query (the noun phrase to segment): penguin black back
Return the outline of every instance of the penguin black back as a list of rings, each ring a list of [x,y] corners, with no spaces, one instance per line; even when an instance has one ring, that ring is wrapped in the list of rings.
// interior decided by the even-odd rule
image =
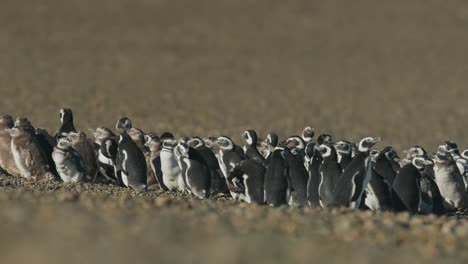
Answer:
[[[270,163],[266,171],[264,187],[266,196],[265,198],[268,205],[273,206],[279,206],[283,205],[287,203],[288,182],[286,172],[287,174],[287,166],[282,153],[284,149],[278,148],[272,153]]]
[[[56,136],[56,138],[61,137],[63,133],[76,132],[76,130],[74,124],[73,114],[71,109],[67,108],[64,108],[60,110],[60,116],[61,126]]]
[[[265,159],[264,158],[260,153],[257,148],[257,133],[253,130],[246,130],[242,135],[246,142],[246,143],[244,147],[245,154],[248,158],[263,164]]]
[[[315,143],[312,142],[306,145],[306,154],[310,159],[310,163],[307,165],[309,166],[308,173],[307,194],[309,206],[314,207],[320,207],[320,203],[319,190],[318,192],[320,181],[320,167],[323,161],[323,160],[319,152],[315,147]]]

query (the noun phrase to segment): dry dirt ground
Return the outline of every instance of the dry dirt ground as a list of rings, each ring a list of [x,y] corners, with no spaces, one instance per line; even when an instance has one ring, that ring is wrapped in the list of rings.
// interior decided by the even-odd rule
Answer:
[[[102,125],[111,127],[122,114],[130,117],[136,126],[146,131],[162,132],[168,129],[178,135],[230,135],[237,140],[244,129],[255,128],[261,136],[274,129],[283,137],[297,133],[306,125],[314,126],[318,131],[353,140],[368,135],[382,136],[385,141],[379,146],[392,145],[399,150],[416,143],[433,150],[440,141],[451,138],[467,148],[468,92],[468,4],[464,1],[397,1],[221,0],[123,0],[23,1],[3,0],[0,9],[0,112],[28,116],[34,125],[55,132],[58,127],[58,108],[69,107],[75,111],[77,127],[82,130]],[[140,197],[126,190],[110,186],[34,184],[0,175],[0,234],[1,262],[65,263],[120,262],[148,263],[182,261],[195,263],[290,262],[348,262],[365,263],[424,260],[428,261],[463,262],[467,254],[468,222],[462,217],[442,218],[343,211],[280,208],[276,209],[235,204],[223,198],[202,202],[152,191]]]

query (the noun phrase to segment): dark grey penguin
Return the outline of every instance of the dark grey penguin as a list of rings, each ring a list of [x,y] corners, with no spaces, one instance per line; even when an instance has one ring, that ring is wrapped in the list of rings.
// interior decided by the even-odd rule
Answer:
[[[352,160],[353,150],[353,144],[349,142],[344,140],[341,140],[335,143],[335,147],[338,157],[338,162],[343,171],[349,164]]]
[[[328,207],[332,204],[334,195],[334,191],[339,180],[342,172],[340,164],[338,162],[337,154],[335,149],[332,143],[327,142],[319,146],[319,150],[323,160],[319,170],[320,176],[319,191],[320,201],[320,205],[324,208]]]
[[[143,153],[127,133],[126,131],[131,128],[131,122],[126,118],[118,120],[116,127],[120,134],[118,148],[118,154],[116,164],[117,170],[120,174],[124,185],[132,188],[138,191],[147,191],[147,166],[145,157]]]
[[[390,162],[386,159],[377,160],[382,156],[386,157],[391,155],[394,150],[390,147],[386,147],[381,151],[376,151],[376,153],[371,152],[371,160],[372,164],[371,167],[372,171],[371,177],[365,191],[364,205],[369,209],[373,211],[390,211],[392,208],[392,186],[394,177]],[[377,165],[377,162],[385,164],[380,164],[380,166],[385,165],[389,165],[392,173],[392,175],[386,177],[378,173],[376,169]],[[392,184],[386,179],[392,177]]]
[[[265,159],[264,158],[260,153],[257,148],[257,133],[253,130],[246,130],[242,135],[242,136],[245,140],[246,143],[243,148],[245,153],[248,158],[263,164]]]
[[[400,169],[399,164],[396,160],[398,160],[398,156],[394,148],[388,146],[381,150],[376,158],[374,168],[375,172],[379,175],[383,177],[390,187],[390,189],[393,184],[393,182],[397,174]],[[398,166],[398,169],[395,167]]]
[[[97,156],[95,145],[93,141],[87,138],[86,134],[80,131],[76,132],[63,133],[62,135],[66,136],[70,141],[72,143],[72,147],[79,153],[84,165],[85,171],[85,177],[82,179],[85,181],[92,181],[94,182],[99,172],[99,167],[98,154]]]
[[[202,156],[206,162],[210,171],[211,179],[211,193],[215,194],[220,193],[224,193],[228,192],[228,190],[225,179],[222,175],[222,173],[217,159],[213,152],[206,146],[203,140],[199,137],[194,137],[188,141],[188,146],[195,148]]]
[[[284,148],[279,146],[278,145],[272,154],[271,159],[266,171],[264,184],[265,196],[266,203],[270,206],[277,206],[286,205],[289,197],[290,187],[290,183],[288,180],[287,169],[287,165],[284,159],[283,154]]]
[[[370,148],[380,141],[380,138],[370,137],[366,137],[359,142],[356,155],[351,162],[343,172],[336,186],[334,193],[333,206],[339,206],[355,208],[359,208],[361,205],[363,193],[371,177],[372,170],[371,167],[372,164],[370,154]]]
[[[421,174],[425,167],[433,163],[429,160],[421,156],[422,157],[414,157],[410,163],[403,166],[398,174],[395,179],[392,187],[394,191],[394,209],[397,211],[407,211],[411,213],[415,213],[419,212],[422,204],[420,184]]]
[[[192,195],[193,195],[200,199],[207,199],[210,195],[211,181],[211,177],[209,168],[205,160],[201,154],[195,149],[189,146],[185,143],[179,143],[174,150],[175,154],[181,162],[185,164],[185,166],[182,166],[182,174],[185,180],[185,182]]]
[[[116,165],[118,153],[118,143],[116,139],[112,137],[107,138],[103,139],[98,151],[98,158],[102,169],[100,170],[103,176],[111,181],[115,181],[119,186],[124,186],[122,181],[121,176],[117,171]]]
[[[57,145],[54,149],[52,156],[55,163],[60,177],[65,183],[72,182],[78,182],[82,181],[85,175],[85,169],[83,161],[78,151],[77,151],[72,147],[72,143],[67,137],[59,138]]]
[[[422,205],[421,212],[426,214],[431,213],[438,215],[444,215],[448,212],[444,205],[444,201],[439,189],[435,181],[432,177],[427,171],[433,171],[433,169],[428,167],[433,167],[433,164],[428,164],[421,173],[420,185],[421,193]]]
[[[323,161],[323,159],[319,151],[315,146],[315,142],[311,142],[306,145],[305,151],[305,155],[311,161],[307,164],[308,168],[308,176],[307,191],[307,195],[308,203],[310,207],[320,207],[319,184],[320,186],[320,167]]]
[[[60,118],[61,126],[58,132],[55,137],[57,138],[62,137],[62,133],[76,132],[76,130],[74,124],[73,114],[71,109],[67,108],[64,108],[60,110]]]
[[[304,142],[307,144],[314,141],[315,129],[309,126],[307,127],[305,127],[303,131],[301,136]]]
[[[288,205],[303,207],[308,205],[307,194],[307,189],[308,175],[307,171],[304,166],[301,158],[294,154],[287,148],[285,148],[283,153],[287,168],[288,178],[290,179],[291,189]]]
[[[305,148],[306,144],[302,138],[303,137],[297,136],[291,136],[286,139],[285,143],[286,147],[290,149],[293,154],[296,155],[303,164],[304,167],[306,167],[305,162]]]
[[[229,174],[239,162],[245,159],[245,156],[237,150],[241,147],[234,144],[234,143],[230,138],[225,136],[221,136],[216,139],[216,144],[219,148],[218,160],[220,168],[226,180],[227,187],[231,190],[234,183],[228,181]],[[235,191],[231,191],[231,195],[236,201],[239,197],[239,193]]]
[[[48,159],[35,133],[35,130],[27,118],[22,117],[16,118],[15,126],[11,129],[9,131],[12,138],[11,144],[11,148],[15,163],[22,177],[30,179],[44,179],[51,180],[55,178],[53,174],[50,172]]]
[[[14,125],[14,121],[12,117],[8,115],[0,117],[0,166],[3,171],[8,174],[14,176],[20,176],[20,172],[16,165],[11,148],[11,144],[12,138],[9,131]]]
[[[441,194],[444,199],[444,205],[448,211],[457,211],[464,210],[468,208],[468,195],[465,190],[464,183],[462,177],[452,156],[448,153],[438,153],[434,158],[434,164],[435,182],[436,182]]]
[[[243,160],[237,164],[229,174],[228,181],[234,183],[232,191],[235,191],[239,193],[239,199],[248,203],[254,203],[261,204],[265,203],[264,190],[264,181],[266,170],[264,166],[259,163],[252,160]]]
[[[165,185],[163,179],[163,175],[161,167],[161,161],[160,152],[162,147],[162,143],[159,137],[155,134],[150,133],[146,135],[145,145],[149,148],[150,154],[147,158],[147,162],[150,166],[156,181],[155,183],[164,191],[170,190]],[[148,179],[148,185],[150,185],[150,181]]]
[[[332,136],[328,134],[321,134],[317,139],[317,144],[318,146],[323,144],[325,143],[332,142]]]

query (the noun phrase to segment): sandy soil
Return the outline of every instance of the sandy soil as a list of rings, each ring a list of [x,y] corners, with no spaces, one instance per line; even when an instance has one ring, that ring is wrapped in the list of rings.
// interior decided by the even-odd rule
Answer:
[[[146,131],[162,132],[168,129],[178,135],[229,135],[238,140],[243,129],[254,128],[262,135],[273,129],[283,136],[299,133],[305,125],[314,126],[318,131],[353,140],[368,135],[383,136],[384,142],[379,146],[392,145],[399,150],[417,143],[433,150],[440,141],[451,138],[468,148],[467,127],[468,69],[466,50],[468,39],[468,5],[463,1],[393,1],[385,3],[367,0],[359,1],[191,0],[121,0],[19,1],[5,0],[0,9],[0,112],[30,117],[34,125],[55,132],[59,124],[58,109],[68,106],[74,110],[78,129],[84,130],[102,125],[111,127],[122,114],[130,117],[135,125]],[[0,246],[2,250],[2,263],[34,261],[38,263],[82,263],[86,260],[129,263],[166,262],[180,261],[200,263],[260,261],[273,263],[319,261],[368,263],[416,260],[462,262],[466,255],[464,242],[468,236],[468,224],[465,218],[442,218],[360,212],[280,208],[274,209],[235,204],[222,198],[212,201],[195,201],[186,197],[173,197],[153,191],[141,197],[119,188],[109,186],[25,184],[18,180],[0,176]]]

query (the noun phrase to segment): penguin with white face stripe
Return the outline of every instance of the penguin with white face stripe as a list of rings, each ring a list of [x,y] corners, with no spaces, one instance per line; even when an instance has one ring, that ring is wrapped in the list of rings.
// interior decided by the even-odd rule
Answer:
[[[185,166],[175,155],[174,150],[177,145],[177,141],[173,139],[168,138],[162,141],[162,148],[160,152],[161,165],[161,169],[163,177],[163,183],[169,190],[173,191],[178,190],[184,193],[189,191],[186,186],[186,184],[182,172],[182,167]]]
[[[60,118],[61,126],[57,134],[56,133],[56,138],[57,138],[61,137],[63,133],[76,132],[75,125],[74,127],[73,113],[71,109],[67,108],[64,108],[60,110]]]
[[[386,147],[381,151],[371,151],[371,157],[372,163],[371,167],[372,171],[370,180],[365,190],[364,204],[372,211],[387,211],[391,210],[392,206],[392,185],[387,178],[391,178],[391,182],[393,183],[394,176],[393,174],[393,170],[390,163],[386,157],[391,157],[390,153],[394,150],[390,147]],[[392,174],[384,176],[376,169],[378,166],[383,167],[390,169]],[[390,172],[386,170],[382,171],[386,173]]]
[[[188,145],[193,148],[197,150],[207,163],[210,172],[211,178],[211,193],[215,194],[220,193],[224,193],[228,192],[228,190],[225,179],[222,175],[222,173],[217,159],[213,152],[206,146],[203,140],[199,137],[193,137],[188,141]]]
[[[246,155],[248,158],[258,162],[261,164],[263,164],[265,160],[263,156],[260,153],[257,148],[257,133],[253,130],[246,130],[242,135],[242,136],[245,140],[246,144],[244,146],[244,151]]]
[[[335,189],[333,201],[333,206],[340,206],[354,208],[359,208],[361,205],[363,193],[371,177],[372,170],[371,165],[370,149],[381,140],[380,138],[370,137],[366,137],[359,142],[356,155],[341,175]]]
[[[323,159],[319,151],[315,146],[315,142],[311,142],[306,145],[305,152],[306,156],[311,161],[307,164],[308,168],[307,196],[309,206],[314,208],[317,207],[321,207],[320,203],[319,188],[321,176],[320,175],[320,167],[323,161]]]
[[[237,184],[232,191],[239,193],[238,199],[245,202],[249,203],[263,204],[265,203],[264,190],[264,181],[266,170],[264,166],[252,160],[244,160],[236,164],[236,165],[230,173],[228,179],[229,182],[234,182]]]
[[[278,135],[274,132],[273,131],[268,133],[266,138],[265,141],[267,143],[273,147],[274,148],[278,145],[279,141],[279,139]]]
[[[207,199],[210,195],[211,181],[211,177],[209,169],[207,164],[205,160],[201,154],[195,149],[189,146],[185,143],[180,142],[175,148],[174,153],[181,162],[185,164],[182,168],[182,177],[184,177],[187,188],[190,189],[191,194],[200,199]]]
[[[353,144],[349,142],[344,140],[339,140],[341,141],[336,142],[334,146],[336,150],[338,159],[338,162],[343,171],[348,166],[352,159],[353,149]]]
[[[400,160],[400,167],[402,167],[407,164],[411,163],[413,158],[422,156],[427,157],[427,152],[425,149],[418,145],[415,145],[407,150],[403,150],[403,153],[407,155],[406,156],[405,159]]]
[[[104,177],[105,177],[109,180],[114,181],[120,186],[124,186],[121,178],[119,173],[117,173],[117,169],[116,165],[118,153],[118,143],[116,139],[112,137],[102,139],[98,152],[98,158],[100,165],[100,171]]]
[[[322,134],[318,136],[317,141],[317,145],[319,145],[319,146],[325,143],[329,143],[333,142],[332,137],[331,135],[327,134]]]
[[[307,127],[305,127],[303,131],[301,136],[304,142],[307,144],[314,141],[315,129],[309,126]]]
[[[147,166],[145,157],[143,153],[127,133],[131,126],[130,120],[126,119],[120,119],[116,126],[120,134],[118,148],[118,153],[116,163],[117,171],[119,171],[124,185],[140,192],[147,190]]]
[[[424,207],[422,201],[422,193],[420,188],[420,184],[421,174],[426,166],[432,165],[432,161],[422,156],[418,157],[414,157],[410,163],[403,166],[399,173],[395,179],[392,187],[394,191],[394,209],[397,211],[407,211],[414,214],[420,212],[421,208]]]
[[[299,207],[303,207],[308,205],[307,194],[307,190],[308,174],[303,164],[303,160],[299,157],[291,152],[288,148],[284,148],[283,155],[288,169],[287,171],[291,186],[291,191],[288,203],[291,206]]]
[[[323,160],[319,170],[320,176],[319,191],[320,203],[323,208],[329,207],[333,203],[334,191],[339,180],[340,176],[342,172],[341,167],[337,159],[337,154],[333,144],[329,143],[325,143],[319,146],[319,150]]]
[[[235,145],[233,141],[229,137],[225,136],[221,136],[216,139],[215,143],[219,147],[218,160],[220,168],[226,180],[227,186],[230,190],[234,188],[236,183],[229,181],[229,174],[240,161],[245,160],[245,156],[244,153],[238,150],[242,150],[239,146]],[[231,195],[235,200],[239,200],[239,192],[235,191],[230,191]]]
[[[275,207],[287,204],[288,199],[291,186],[288,178],[287,171],[287,165],[284,159],[283,155],[284,147],[278,145],[272,154],[269,166],[268,166],[266,171],[264,184],[265,196],[266,203],[270,206]]]

